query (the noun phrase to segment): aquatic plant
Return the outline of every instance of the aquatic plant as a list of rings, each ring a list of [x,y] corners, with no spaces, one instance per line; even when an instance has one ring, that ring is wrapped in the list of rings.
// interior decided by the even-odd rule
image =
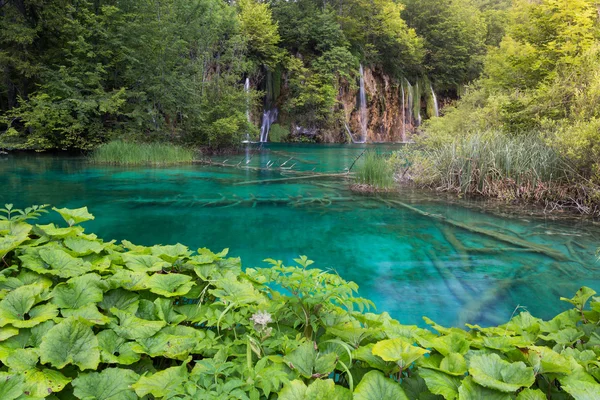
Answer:
[[[160,164],[162,165],[193,162],[194,156],[194,151],[190,149],[167,143],[139,143],[119,141],[113,141],[102,145],[95,149],[89,158],[92,162],[105,164],[126,165]]]
[[[402,325],[387,314],[371,314],[372,302],[355,296],[358,286],[331,273],[314,268],[306,256],[295,259],[297,266],[286,266],[280,261],[268,259],[269,268],[248,268],[243,272],[239,258],[227,258],[227,249],[216,254],[204,248],[194,252],[182,244],[145,247],[128,242],[105,242],[79,225],[94,218],[86,208],[56,209],[67,225],[27,223],[40,215],[32,213],[17,221],[0,220],[0,360],[4,366],[0,374],[1,399],[36,398],[65,399],[133,399],[146,396],[150,399],[293,399],[324,398],[382,400],[429,398],[459,399],[529,399],[560,398],[591,399],[590,394],[600,393],[597,330],[600,319],[600,299],[593,290],[583,286],[569,302],[574,308],[559,314],[548,323],[523,311],[502,326],[486,328],[468,324],[469,330],[443,327],[425,317],[432,330]]]
[[[459,192],[464,194],[471,193],[511,199],[532,197],[537,198],[566,183],[573,177],[574,173],[568,162],[535,135],[509,136],[494,132],[486,132],[456,138],[449,143],[434,145],[427,145],[413,151],[411,158],[411,175],[417,183],[439,189]]]
[[[389,190],[395,186],[395,182],[393,176],[393,169],[386,156],[373,151],[367,151],[361,161],[357,163],[355,168],[356,172],[355,179],[356,184],[367,185],[376,189],[385,190]]]

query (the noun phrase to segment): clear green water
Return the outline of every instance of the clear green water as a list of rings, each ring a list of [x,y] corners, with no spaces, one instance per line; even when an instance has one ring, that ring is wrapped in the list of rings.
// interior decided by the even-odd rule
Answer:
[[[140,245],[183,243],[193,248],[207,247],[217,251],[228,246],[231,255],[240,256],[246,267],[263,265],[261,260],[268,257],[288,261],[301,254],[307,254],[319,268],[336,270],[342,277],[360,284],[360,295],[374,300],[378,311],[386,311],[404,323],[424,325],[421,316],[425,315],[445,325],[460,325],[466,322],[484,324],[501,323],[509,318],[519,304],[538,316],[546,318],[567,307],[557,298],[571,295],[583,284],[600,290],[600,269],[594,253],[600,244],[600,226],[577,219],[554,221],[528,215],[483,211],[479,204],[406,189],[390,197],[430,213],[439,214],[456,221],[547,246],[564,254],[568,261],[559,262],[542,254],[501,249],[517,248],[493,238],[448,225],[405,208],[391,207],[376,197],[351,193],[346,182],[326,178],[265,183],[242,183],[284,177],[281,172],[197,165],[162,168],[128,168],[91,165],[82,158],[49,156],[9,155],[0,157],[0,203],[12,202],[17,206],[46,203],[62,207],[88,206],[96,218],[85,226],[106,239],[127,239]],[[284,164],[296,170],[340,171],[348,167],[363,148],[355,146],[271,145],[259,152],[218,158],[228,164],[253,167]],[[500,252],[496,254],[481,253],[481,248]],[[208,204],[223,198],[226,202]],[[393,147],[378,147],[383,152]]]

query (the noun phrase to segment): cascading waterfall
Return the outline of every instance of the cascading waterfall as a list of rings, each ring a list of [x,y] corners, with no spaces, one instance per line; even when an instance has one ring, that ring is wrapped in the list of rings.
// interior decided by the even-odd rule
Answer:
[[[408,122],[412,124],[413,120],[413,88],[409,81],[405,79],[407,85],[408,101],[407,110],[408,108]]]
[[[430,83],[430,87],[432,95],[433,102],[434,112],[435,117],[439,117],[439,108],[437,98],[432,85]]]
[[[245,79],[244,89],[246,96],[246,114],[248,122],[250,122],[250,112],[249,97],[250,85],[250,81],[248,77]]]
[[[359,88],[360,114],[359,113],[362,137],[361,140],[356,143],[365,143],[367,138],[367,131],[368,123],[367,118],[366,95],[364,81],[364,71],[361,63],[359,72],[360,72]]]
[[[244,89],[246,96],[246,114],[247,120],[250,124],[251,123],[250,112],[250,101],[249,97],[250,85],[250,81],[248,77],[245,79]],[[249,143],[250,143],[250,134],[246,132],[246,139],[242,142]]]
[[[271,125],[277,120],[278,112],[278,108],[266,109],[266,107],[263,113],[261,129],[260,134],[260,142],[265,144],[268,140],[268,136]]]
[[[415,101],[414,105],[416,113],[416,126],[420,126],[422,121],[421,112],[421,93],[419,89],[419,83],[417,80],[415,87],[415,97],[414,101]]]
[[[405,103],[405,99],[404,84],[405,83],[401,82],[402,102],[402,142],[406,142],[406,120]]]

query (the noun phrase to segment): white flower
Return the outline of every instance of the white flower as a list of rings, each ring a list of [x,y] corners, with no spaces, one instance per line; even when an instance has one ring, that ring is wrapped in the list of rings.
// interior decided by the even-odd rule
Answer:
[[[252,321],[257,325],[261,325],[263,327],[272,322],[273,322],[272,319],[271,314],[265,311],[260,311],[256,313],[249,319]]]

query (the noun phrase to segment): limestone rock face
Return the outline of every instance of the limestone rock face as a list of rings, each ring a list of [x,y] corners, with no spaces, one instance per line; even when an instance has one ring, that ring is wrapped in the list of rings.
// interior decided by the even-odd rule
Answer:
[[[380,72],[369,68],[364,68],[364,85],[366,93],[367,123],[367,142],[402,142],[407,141],[414,128],[409,98],[409,88],[402,84],[393,80],[388,76]],[[362,129],[360,121],[359,86],[355,84],[353,85],[345,82],[340,85],[340,91],[338,99],[342,105],[347,124],[354,137],[360,137]]]

